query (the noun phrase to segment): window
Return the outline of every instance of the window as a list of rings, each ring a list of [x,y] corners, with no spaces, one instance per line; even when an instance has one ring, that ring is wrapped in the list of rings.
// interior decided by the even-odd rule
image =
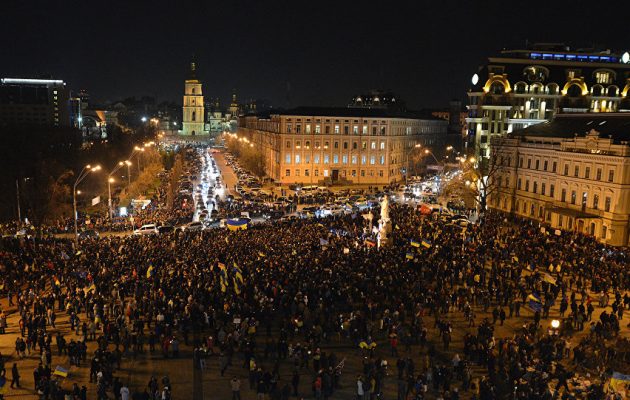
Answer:
[[[551,184],[550,186],[550,190],[549,195],[550,197],[554,197],[555,191],[555,185]]]
[[[606,239],[607,235],[607,227],[608,226],[604,225],[602,227],[602,232],[601,237],[602,239]]]
[[[536,181],[534,181],[533,184],[533,193],[535,194],[537,193],[538,185]]]
[[[563,188],[561,192],[561,202],[566,202],[566,189]]]
[[[348,156],[346,155],[342,155],[342,162],[343,164],[347,164],[348,162]]]
[[[365,177],[365,171],[363,170],[362,169],[360,175],[361,173],[361,177]]]
[[[582,197],[582,208],[585,208],[587,205],[587,198],[588,200],[587,192],[583,192]]]
[[[358,134],[359,132],[359,127],[356,125],[354,125],[353,128],[353,134]]]
[[[349,128],[348,126],[344,126],[344,134],[346,134],[346,136],[349,132]]]
[[[554,172],[554,174],[557,170],[557,162],[555,161],[554,160],[552,168],[552,172]]]
[[[376,149],[376,141],[371,141],[371,149],[374,150]]]
[[[610,83],[610,73],[605,71],[597,71],[595,74],[596,82],[600,84],[606,84]]]
[[[286,177],[289,177],[290,175],[290,169],[286,169],[285,174]]]
[[[605,200],[605,210],[606,212],[610,212],[611,206],[611,197],[606,197]]]
[[[295,171],[295,176],[298,177],[300,176],[300,171],[301,170],[297,169]]]
[[[578,177],[579,175],[579,166],[575,166],[574,169],[574,177]]]
[[[195,121],[196,121],[196,111],[193,111],[192,114],[192,119],[190,120]]]
[[[315,128],[315,132],[316,134],[320,134],[321,132],[321,127],[320,125],[316,125]]]
[[[311,133],[311,126],[312,125],[308,124],[306,126],[306,132],[304,133],[309,134]]]
[[[585,170],[585,179],[589,179],[590,177],[590,167],[586,167]]]
[[[598,209],[599,197],[596,193],[593,197],[593,206],[592,208],[596,210]]]
[[[357,164],[357,156],[355,155],[354,154],[351,158],[352,165],[353,164]]]
[[[349,142],[345,141],[343,143],[343,149],[346,150],[348,149],[348,143]]]
[[[355,140],[353,143],[352,149],[355,150],[358,148],[358,144]]]
[[[326,134],[330,134],[330,126],[325,126],[325,132]]]
[[[385,135],[386,133],[386,129],[385,127],[381,127],[380,129],[380,133],[381,135]]]
[[[541,194],[544,195],[546,194],[546,184],[543,182],[541,185]]]
[[[382,141],[380,143],[380,150],[385,150],[385,143],[386,142]]]
[[[305,148],[308,149],[310,148],[310,141],[305,141]]]
[[[381,155],[380,158],[380,164],[383,165],[385,164],[385,156]]]
[[[521,156],[519,159],[519,168],[522,168],[523,166],[523,159]]]
[[[297,141],[295,142],[296,144],[296,149],[300,149],[301,147],[301,141]]]
[[[295,156],[295,164],[299,164],[300,162],[300,156],[301,155],[297,154]]]
[[[319,164],[320,160],[320,155],[315,155],[314,158],[314,162],[315,164]]]
[[[383,170],[379,170],[379,177],[383,177],[384,175],[384,171]]]
[[[367,134],[368,132],[368,127],[367,125],[363,125],[362,128],[362,134]]]
[[[356,177],[356,170],[352,170],[351,173],[352,176],[355,177]]]
[[[546,171],[548,170],[548,160],[545,160],[543,164],[543,168],[545,172]]]
[[[610,171],[609,169],[608,182],[613,182],[614,178],[614,171],[612,168]]]
[[[287,123],[287,133],[291,133],[292,129],[292,125],[291,123]]]
[[[320,170],[316,169],[314,171],[314,176],[317,177],[319,176],[319,171]]]
[[[286,141],[286,148],[289,149],[291,148],[291,141]]]
[[[324,155],[324,164],[328,164],[329,162],[329,155],[325,154],[327,155]]]
[[[324,149],[328,149],[329,147],[329,143],[330,142],[326,141],[324,143]]]
[[[363,155],[361,157],[361,164],[364,165],[366,164],[366,157],[367,156]]]
[[[290,155],[289,153],[285,155],[285,163],[290,164],[291,162],[291,153]]]
[[[569,170],[569,166],[570,165],[566,164],[564,166],[564,175],[567,176],[568,176]]]
[[[338,154],[334,154],[333,157],[333,162],[334,164],[338,164],[339,162],[339,156]]]
[[[525,185],[525,191],[529,191],[529,180],[526,180]]]
[[[365,150],[367,149],[367,141],[362,141],[362,149]]]
[[[377,128],[378,127],[374,126],[372,128],[372,135],[374,135],[374,137],[377,133]]]
[[[301,125],[297,124],[296,127],[296,133],[299,133],[297,134],[301,133]]]
[[[310,163],[310,155],[307,154],[306,156],[305,154],[304,161],[306,164]]]
[[[528,159],[527,162],[527,168],[530,169],[531,169],[531,159]]]
[[[370,164],[373,165],[376,163],[376,158],[373,154],[370,158]]]
[[[320,142],[318,141],[313,142],[315,143],[314,146],[316,149],[320,149],[321,148],[320,146]]]
[[[334,132],[335,134],[339,134],[340,132],[340,127],[339,125],[335,125],[334,128]]]
[[[304,174],[307,178],[310,174],[310,170],[309,169],[305,169],[304,172]]]
[[[324,170],[323,173],[324,173],[324,177],[328,177],[329,173],[328,170]]]
[[[535,162],[535,169],[538,170],[540,165],[538,164],[540,164],[540,160],[537,159]]]
[[[576,203],[576,191],[572,191],[571,194],[571,204],[575,205]]]
[[[517,187],[518,190],[521,190],[522,185],[522,181],[520,177],[518,180]]]
[[[334,143],[334,149],[338,149],[339,147],[339,143],[340,142],[336,141]]]
[[[558,217],[558,225],[561,229],[563,225],[563,217],[564,216],[560,215]]]
[[[600,168],[598,168],[596,174],[596,180],[601,180],[602,174],[602,169]]]

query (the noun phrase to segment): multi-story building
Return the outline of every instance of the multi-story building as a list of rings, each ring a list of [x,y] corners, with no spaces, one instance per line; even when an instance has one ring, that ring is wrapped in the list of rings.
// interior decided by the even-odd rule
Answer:
[[[409,154],[420,145],[430,147],[441,140],[447,133],[447,122],[436,118],[421,118],[409,112],[396,112],[378,108],[299,107],[288,111],[275,112],[265,116],[246,116],[239,119],[238,136],[249,140],[262,152],[266,174],[276,182],[284,184],[297,183],[309,184],[326,183],[367,184],[387,184],[402,180],[409,164]]]
[[[551,121],[514,131],[504,137],[492,139],[493,153],[489,186],[488,206],[497,209],[540,221],[555,229],[569,230],[592,235],[606,243],[623,246],[629,245],[630,203],[630,114],[618,113],[559,114]]]
[[[630,100],[627,96],[630,85],[630,56],[627,52],[622,55],[609,51],[573,50],[564,45],[541,44],[520,50],[504,50],[488,59],[488,63],[472,76],[472,85],[468,94],[469,99],[468,134],[467,144],[471,153],[474,146],[475,156],[487,159],[490,155],[489,146],[492,138],[551,119],[556,113],[579,112],[611,112],[630,111]]]
[[[0,82],[0,125],[26,126],[31,125],[67,127],[73,125],[71,114],[70,93],[63,80],[43,79],[3,78]]]

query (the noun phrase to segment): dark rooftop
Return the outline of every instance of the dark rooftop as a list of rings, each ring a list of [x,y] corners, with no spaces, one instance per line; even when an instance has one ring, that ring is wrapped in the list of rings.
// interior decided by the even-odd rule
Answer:
[[[433,116],[429,113],[418,111],[405,111],[391,110],[379,108],[365,108],[343,107],[312,107],[304,106],[286,110],[277,110],[271,111],[271,114],[278,115],[303,116],[341,117],[374,118],[400,118],[413,119],[436,120],[443,120]]]
[[[592,130],[598,131],[603,138],[610,136],[615,142],[626,141],[630,141],[630,113],[585,113],[583,114],[559,114],[551,121],[545,122],[512,132],[510,135],[515,136],[546,137],[570,138],[576,136],[585,136]]]

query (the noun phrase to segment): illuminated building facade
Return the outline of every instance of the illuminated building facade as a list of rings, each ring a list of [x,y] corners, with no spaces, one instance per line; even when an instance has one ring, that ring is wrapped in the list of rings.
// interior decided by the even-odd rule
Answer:
[[[467,147],[475,149],[475,156],[489,159],[491,138],[549,120],[560,113],[615,112],[630,111],[630,100],[627,96],[630,85],[630,57],[628,53],[619,54],[609,51],[573,50],[563,45],[549,44],[540,44],[524,50],[505,50],[494,56],[488,58],[488,62],[473,75],[469,92]]]
[[[72,126],[70,94],[66,84],[63,80],[43,79],[4,78],[0,80],[0,125],[25,126],[31,125],[65,127]]]
[[[192,61],[191,66],[189,79],[185,80],[185,92],[183,98],[182,130],[179,133],[183,135],[191,136],[198,135],[203,135],[208,133],[205,128],[205,123],[204,100],[202,90],[202,83],[196,76],[196,64]]]
[[[578,232],[596,237],[600,241],[613,245],[629,246],[630,212],[630,113],[583,113],[579,114],[559,114],[553,120],[511,132],[505,136],[493,138],[493,153],[492,162],[497,164],[496,173],[489,177],[493,190],[487,199],[489,207],[539,221],[553,228]]]
[[[447,122],[436,118],[427,117],[423,118],[408,112],[395,112],[384,109],[332,107],[301,107],[294,109],[262,116],[246,116],[239,119],[238,136],[251,142],[262,154],[266,175],[278,183],[287,184],[297,183],[306,184],[387,184],[403,180],[409,161],[409,155],[416,145],[430,146],[443,140],[447,133]]]

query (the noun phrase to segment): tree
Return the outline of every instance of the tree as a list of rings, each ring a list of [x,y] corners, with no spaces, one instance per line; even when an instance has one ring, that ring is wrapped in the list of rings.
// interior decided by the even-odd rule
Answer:
[[[249,171],[260,178],[263,178],[265,175],[264,158],[262,153],[249,141],[242,138],[237,138],[233,136],[227,136],[226,145],[228,151],[238,158],[242,166]]]

